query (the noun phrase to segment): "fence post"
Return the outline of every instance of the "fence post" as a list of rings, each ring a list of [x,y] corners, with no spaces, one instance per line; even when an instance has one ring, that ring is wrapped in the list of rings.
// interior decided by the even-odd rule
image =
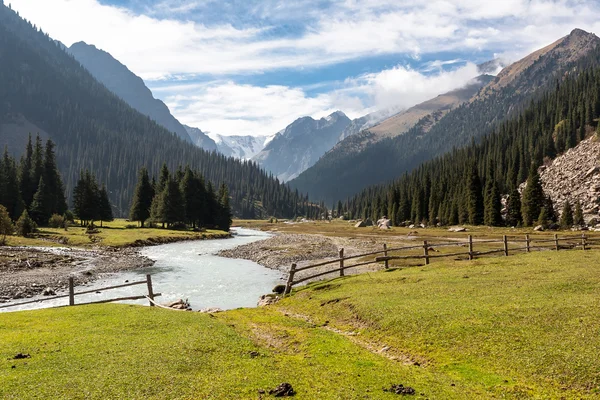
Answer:
[[[344,254],[344,250],[342,247],[339,251],[339,255],[340,261],[339,260],[340,266],[340,277],[343,277],[344,275],[344,258],[343,260]]]
[[[423,244],[424,251],[425,263],[427,265],[429,264],[428,247],[427,241],[424,241]]]
[[[586,250],[586,237],[585,233],[582,233],[582,250]]]
[[[149,305],[152,307],[154,306],[153,302],[154,298],[151,276],[152,275],[148,274],[146,276],[147,280],[148,296],[151,301],[149,301]]]
[[[503,235],[503,243],[505,257],[509,255],[508,248],[507,236],[505,235]]]
[[[526,236],[526,252],[529,253],[530,251],[530,239],[529,234],[524,235]]]
[[[555,248],[556,252],[557,251],[559,250],[559,246],[558,235],[556,234],[554,234]]]
[[[287,283],[286,282],[286,287],[284,292],[284,296],[290,293],[292,288],[293,279],[296,271],[296,265],[297,264],[293,263],[290,270]]]
[[[69,285],[69,305],[71,306],[75,305],[75,301],[74,296],[75,298],[74,291],[74,279],[73,277],[69,277],[68,281]]]
[[[388,246],[384,243],[383,245],[384,255],[386,257],[388,256],[387,247]],[[386,259],[384,262],[385,268],[386,269],[390,268],[389,267],[389,260]]]
[[[473,260],[473,240],[472,235],[469,234],[468,237],[469,257],[468,255],[469,260]]]

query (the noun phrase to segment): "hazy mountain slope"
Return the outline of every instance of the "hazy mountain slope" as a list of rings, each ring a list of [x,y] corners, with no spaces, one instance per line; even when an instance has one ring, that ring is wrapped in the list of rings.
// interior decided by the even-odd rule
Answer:
[[[285,181],[292,179],[311,166],[324,154],[335,145],[344,129],[352,122],[343,112],[337,111],[326,117],[316,121],[310,117],[303,117],[296,120],[273,138],[262,151],[253,158],[261,167],[277,176],[280,180]]]
[[[48,36],[20,18],[15,12],[0,3],[0,124],[9,125],[21,119],[46,132],[56,143],[57,162],[69,196],[81,170],[90,169],[107,187],[117,215],[127,215],[139,167],[145,166],[156,175],[162,164],[166,163],[171,170],[186,164],[201,171],[208,180],[217,185],[223,182],[229,186],[232,206],[238,215],[247,217],[273,215],[303,215],[308,206],[304,197],[300,197],[251,163],[237,161],[214,152],[210,153],[182,140],[130,106],[111,92]]]
[[[377,142],[348,157],[339,152],[330,151],[315,165],[290,182],[291,186],[316,198],[329,202],[347,197],[370,185],[387,181],[415,168],[424,162],[453,148],[466,145],[474,138],[487,134],[502,121],[516,114],[527,104],[568,74],[577,73],[582,65],[597,64],[600,38],[576,29],[569,35],[555,43],[552,48],[537,58],[526,69],[506,67],[513,72],[509,83],[498,85],[505,75],[501,74],[481,90],[486,92],[486,96],[476,95],[475,99],[452,110],[435,122],[438,117],[435,113],[423,118],[405,134]]]
[[[218,150],[215,141],[212,139],[198,128],[190,127],[186,125],[183,125],[187,132],[190,138],[195,145],[208,151],[214,151]]]
[[[146,86],[143,80],[132,72],[128,68],[106,52],[83,42],[79,42],[72,45],[68,50],[95,78],[132,107],[143,114],[148,116],[156,122],[186,141],[191,141],[185,127],[176,119],[171,114],[167,106],[161,101],[154,98],[151,92]]]

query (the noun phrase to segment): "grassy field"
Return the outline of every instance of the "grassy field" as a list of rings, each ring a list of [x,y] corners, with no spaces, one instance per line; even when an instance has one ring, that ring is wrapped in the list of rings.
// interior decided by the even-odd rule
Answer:
[[[284,382],[292,383],[299,399],[391,399],[399,396],[382,391],[393,383],[414,387],[418,399],[591,399],[600,397],[600,328],[598,324],[600,283],[600,251],[537,252],[532,254],[470,261],[440,261],[429,266],[350,276],[302,287],[281,302],[267,308],[231,310],[214,316],[125,305],[89,306],[0,314],[0,398],[15,399],[40,398],[141,398],[254,399],[270,397],[258,393]],[[32,358],[13,360],[16,353],[29,353]]]
[[[7,237],[7,245],[12,246],[65,246],[63,245],[81,247],[98,245],[120,247],[134,244],[137,241],[146,241],[150,239],[157,241],[172,239],[206,239],[224,237],[227,233],[217,230],[208,230],[204,232],[194,232],[190,230],[176,230],[157,228],[139,228],[135,223],[129,222],[124,219],[117,219],[111,222],[105,222],[101,228],[98,223],[99,233],[90,235],[86,233],[86,228],[76,226],[70,227],[66,230],[57,228],[41,228],[36,237],[28,238],[13,236]]]

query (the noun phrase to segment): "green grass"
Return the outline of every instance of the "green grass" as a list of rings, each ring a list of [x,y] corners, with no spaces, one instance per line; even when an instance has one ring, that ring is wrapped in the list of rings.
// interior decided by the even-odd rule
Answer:
[[[204,232],[194,232],[190,230],[176,230],[157,228],[131,228],[135,223],[129,222],[124,219],[116,219],[115,221],[104,223],[102,228],[98,225],[99,233],[91,235],[86,234],[86,229],[82,227],[69,227],[68,230],[49,228],[41,228],[39,233],[35,237],[29,238],[14,236],[7,237],[7,244],[10,246],[64,246],[64,244],[59,242],[59,238],[68,238],[67,245],[80,247],[101,245],[99,246],[106,246],[121,247],[133,244],[137,241],[145,241],[149,239],[154,239],[158,241],[166,239],[206,239],[222,237],[226,235],[225,232],[217,230],[207,230]]]
[[[232,310],[215,316],[123,305],[86,306],[0,314],[0,398],[15,399],[42,398],[131,398],[258,399],[258,389],[269,389],[284,381],[293,384],[299,399],[390,399],[399,397],[381,390],[395,382],[411,386],[418,392],[414,398],[445,399],[591,399],[600,397],[600,302],[600,251],[563,251],[484,259],[468,262],[439,261],[429,266],[358,275],[317,283],[298,289],[291,296],[268,308]],[[12,360],[13,355],[20,352],[32,354],[30,359]],[[259,352],[259,357],[251,357],[251,351]]]

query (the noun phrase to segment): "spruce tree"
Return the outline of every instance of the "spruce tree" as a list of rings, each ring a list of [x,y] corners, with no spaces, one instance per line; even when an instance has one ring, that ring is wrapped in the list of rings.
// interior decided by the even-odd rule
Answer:
[[[495,181],[493,165],[490,163],[488,166],[488,176],[486,180],[484,206],[484,224],[488,226],[502,226],[502,221],[501,210],[502,206],[501,201],[501,196],[496,181]]]
[[[103,222],[104,221],[109,222],[114,220],[112,209],[106,187],[106,185],[103,185],[99,192],[98,205],[98,218],[101,222],[101,227]]]
[[[163,191],[162,201],[159,207],[161,211],[162,221],[168,224],[168,226],[180,222],[184,222],[185,218],[184,201],[178,184],[174,177],[172,177],[167,182]]]
[[[547,229],[549,224],[548,215],[547,209],[543,206],[540,211],[540,213],[537,219],[537,225],[541,226],[545,229]]]
[[[45,183],[43,175],[40,179],[38,186],[38,189],[33,198],[31,206],[30,205],[31,217],[35,222],[39,226],[46,226],[52,214],[52,198],[50,190]]]
[[[42,177],[44,169],[44,151],[42,141],[38,135],[37,135],[32,157],[31,180],[32,185],[31,190],[32,196],[37,192],[40,179]],[[32,199],[33,202],[33,196]]]
[[[566,200],[563,206],[562,212],[560,218],[560,226],[564,229],[572,228],[574,220],[573,217],[573,212],[569,201],[567,200]]]
[[[506,224],[511,227],[516,227],[522,223],[521,204],[521,198],[519,193],[516,187],[513,187],[512,191],[511,191],[509,196],[507,205]]]
[[[574,222],[573,220],[574,225],[579,226],[584,226],[585,222],[584,218],[581,204],[579,200],[577,200],[575,209],[574,218]]]
[[[21,195],[26,207],[29,207],[33,199],[35,192],[33,191],[34,185],[32,181],[33,152],[33,147],[30,133],[24,156],[21,158],[19,172],[19,183]]]
[[[483,221],[483,203],[481,182],[475,165],[473,162],[467,172],[466,183],[466,205],[468,216],[468,223],[471,225],[480,225]]]
[[[6,236],[12,235],[14,231],[14,227],[12,223],[11,219],[6,208],[2,205],[0,205],[0,245],[6,245]]]
[[[522,202],[522,218],[525,226],[531,226],[537,219],[544,204],[544,194],[539,175],[535,166],[531,166],[530,172],[525,190],[523,191]]]
[[[19,186],[18,173],[14,159],[9,156],[7,147],[5,147],[4,155],[0,167],[1,171],[0,174],[0,182],[0,204],[3,204],[7,209],[11,218],[15,220],[19,217],[25,207],[23,203]]]
[[[148,171],[145,167],[142,167],[138,174],[138,182],[136,186],[130,211],[130,221],[140,221],[142,227],[144,227],[145,222],[150,216],[150,211],[154,194],[154,189],[150,181]]]
[[[51,140],[47,140],[45,151],[43,169],[43,177],[48,189],[48,194],[49,206],[51,210],[51,213],[62,215],[67,209],[66,201],[64,193],[64,188],[56,162],[56,159],[54,149],[54,144]]]
[[[545,194],[544,199],[544,206],[546,210],[549,223],[553,223],[558,222],[558,217],[554,207],[554,203],[549,195],[547,197]]]
[[[219,190],[219,216],[217,225],[220,229],[225,231],[229,231],[232,222],[228,188],[224,183],[222,183]],[[323,205],[320,209],[326,209]]]

